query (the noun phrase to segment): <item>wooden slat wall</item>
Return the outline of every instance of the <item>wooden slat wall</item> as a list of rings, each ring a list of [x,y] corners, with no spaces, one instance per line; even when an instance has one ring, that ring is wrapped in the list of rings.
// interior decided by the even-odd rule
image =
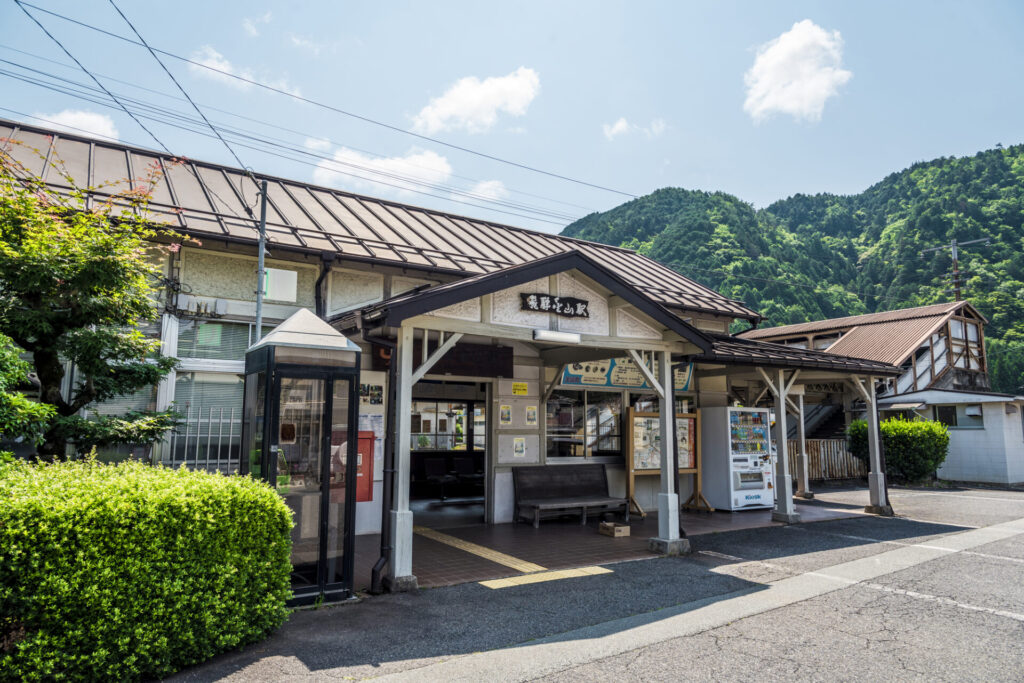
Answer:
[[[868,472],[866,463],[854,457],[848,450],[845,439],[807,439],[806,444],[810,480],[834,480],[866,477]],[[788,443],[790,469],[795,484],[799,455],[799,442],[791,439]]]

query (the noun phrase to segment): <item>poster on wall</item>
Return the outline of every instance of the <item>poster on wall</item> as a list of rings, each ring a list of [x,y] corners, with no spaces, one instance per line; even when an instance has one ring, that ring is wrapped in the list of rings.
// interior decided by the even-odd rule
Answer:
[[[561,384],[568,386],[578,386],[647,389],[649,387],[641,371],[631,358],[616,358],[607,360],[568,364],[563,372]],[[693,367],[691,362],[686,366],[675,371],[673,378],[675,391],[689,391]]]
[[[658,417],[649,417],[633,416],[633,470],[656,470],[660,468],[660,423]]]
[[[529,384],[526,382],[512,382],[512,394],[518,396],[524,396],[528,395],[529,391]]]
[[[499,421],[500,425],[508,426],[512,424],[512,410],[511,405],[500,405],[499,414]]]
[[[525,411],[525,424],[528,426],[537,426],[538,422],[538,415],[537,406],[526,406]]]
[[[695,424],[695,418],[689,417],[676,417],[676,426],[678,457],[678,466],[681,468],[692,468],[696,467],[695,446],[696,433]]]
[[[359,392],[361,405],[383,405],[383,386],[378,384],[360,384],[360,388]]]
[[[661,445],[659,417],[634,416],[633,433],[633,470],[660,470]],[[676,441],[678,452],[678,468],[694,468],[696,464],[696,440],[695,417],[676,417]]]
[[[526,443],[525,437],[515,437],[513,441],[513,456],[517,458],[525,458],[527,454]]]

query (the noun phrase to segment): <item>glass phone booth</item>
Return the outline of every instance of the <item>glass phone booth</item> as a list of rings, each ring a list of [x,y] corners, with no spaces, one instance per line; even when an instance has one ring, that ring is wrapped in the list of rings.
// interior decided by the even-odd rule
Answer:
[[[292,547],[292,574],[293,604],[346,599],[352,595],[357,462],[358,383],[360,360],[360,348],[307,310],[303,308],[246,351],[241,472],[265,480],[277,489],[293,512]]]

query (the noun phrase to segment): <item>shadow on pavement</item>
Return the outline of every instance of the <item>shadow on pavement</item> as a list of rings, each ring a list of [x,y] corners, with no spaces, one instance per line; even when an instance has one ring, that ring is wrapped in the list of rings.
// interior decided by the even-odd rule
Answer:
[[[679,558],[657,558],[608,565],[614,573],[492,590],[475,583],[369,598],[360,603],[296,612],[284,626],[266,641],[220,656],[200,666],[179,673],[173,680],[188,681],[214,680],[244,671],[245,680],[273,680],[297,674],[343,668],[339,674],[358,678],[385,674],[425,664],[431,660],[527,643],[532,640],[628,616],[648,615],[644,622],[665,618],[657,610],[702,600],[723,600],[737,592],[764,589],[767,582],[893,549],[893,545],[878,542],[917,542],[934,536],[964,531],[961,526],[861,516],[852,518],[786,527],[755,528],[692,537],[693,554]]]

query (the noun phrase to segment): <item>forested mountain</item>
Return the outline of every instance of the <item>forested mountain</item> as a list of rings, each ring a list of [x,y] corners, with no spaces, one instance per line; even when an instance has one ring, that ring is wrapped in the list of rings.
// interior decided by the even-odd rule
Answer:
[[[949,250],[921,256],[921,250],[959,240],[990,238],[990,246],[973,245],[959,252],[965,295],[988,319],[989,358],[994,388],[1005,391],[1024,390],[1024,145],[983,151],[971,157],[938,159],[919,163],[887,177],[858,195],[796,195],[759,210],[732,195],[665,188],[602,213],[591,214],[566,227],[562,234],[633,248],[728,296],[741,300],[765,316],[764,325],[776,325],[900,308],[952,300]]]

